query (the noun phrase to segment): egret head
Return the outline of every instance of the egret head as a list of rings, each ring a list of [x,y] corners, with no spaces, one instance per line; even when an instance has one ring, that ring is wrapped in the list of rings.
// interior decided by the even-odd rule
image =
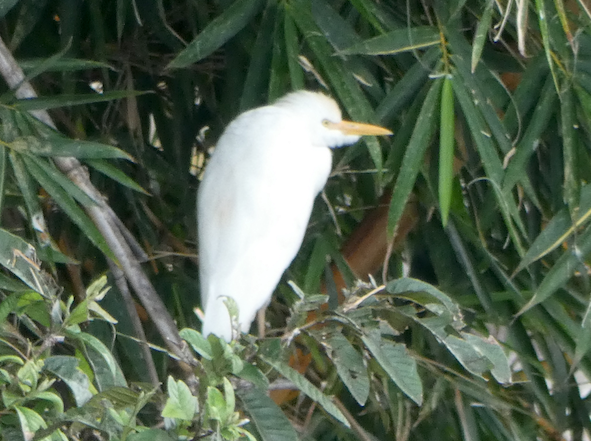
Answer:
[[[303,125],[302,129],[307,131],[310,135],[312,143],[319,146],[334,148],[354,144],[361,135],[388,135],[392,133],[384,128],[371,125],[351,122],[342,120],[340,108],[333,99],[321,93],[306,91],[297,91],[287,95],[274,104],[287,109],[296,115]]]

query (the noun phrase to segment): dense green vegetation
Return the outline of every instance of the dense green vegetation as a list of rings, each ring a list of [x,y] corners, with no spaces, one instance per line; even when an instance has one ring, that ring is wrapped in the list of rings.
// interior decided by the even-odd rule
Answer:
[[[3,78],[0,99],[0,436],[4,440],[173,440],[177,439],[346,440],[584,440],[591,436],[588,384],[591,373],[591,328],[588,254],[591,250],[591,53],[590,12],[583,0],[492,1],[254,0],[7,0],[0,3],[0,74]],[[395,135],[387,139],[368,139],[334,153],[334,172],[315,208],[302,250],[285,275],[267,312],[267,337],[246,336],[229,345],[200,335],[194,196],[212,147],[226,124],[239,113],[301,88],[323,91],[338,100],[347,118],[387,126]]]

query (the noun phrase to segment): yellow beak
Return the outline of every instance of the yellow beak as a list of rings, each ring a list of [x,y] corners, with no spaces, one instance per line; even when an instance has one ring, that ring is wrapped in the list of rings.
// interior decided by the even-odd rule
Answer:
[[[390,130],[377,126],[368,124],[353,122],[344,120],[338,123],[328,122],[327,121],[326,126],[332,129],[338,130],[347,135],[372,135],[376,136],[385,135],[392,135],[392,132]]]

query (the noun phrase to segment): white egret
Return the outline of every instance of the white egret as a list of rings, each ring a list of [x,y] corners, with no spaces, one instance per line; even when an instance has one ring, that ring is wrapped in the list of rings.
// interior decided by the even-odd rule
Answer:
[[[288,94],[273,104],[244,112],[229,124],[220,138],[206,169],[198,191],[197,207],[201,296],[204,312],[203,335],[215,334],[229,342],[234,336],[229,313],[224,300],[229,297],[233,298],[239,310],[238,320],[240,332],[248,332],[258,310],[268,304],[276,285],[300,248],[316,197],[325,185],[331,171],[332,159],[330,148],[353,144],[363,135],[388,135],[392,132],[380,127],[342,120],[340,109],[334,100],[322,94],[308,91],[299,91]]]

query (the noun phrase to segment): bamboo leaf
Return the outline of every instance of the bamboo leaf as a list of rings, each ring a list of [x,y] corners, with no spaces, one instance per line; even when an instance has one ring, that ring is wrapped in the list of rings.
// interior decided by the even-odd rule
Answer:
[[[261,359],[272,367],[284,377],[294,383],[295,386],[303,393],[318,403],[331,415],[347,427],[350,427],[348,421],[341,412],[335,405],[330,398],[325,395],[315,386],[304,377],[286,363],[263,354],[260,354]]]
[[[390,32],[354,45],[337,53],[341,55],[361,54],[365,55],[390,55],[424,48],[441,44],[441,39],[439,31],[436,27],[430,27],[424,26],[420,27],[408,28],[395,30]]]
[[[440,127],[439,164],[439,183],[438,187],[439,197],[439,203],[442,219],[442,225],[446,227],[452,200],[454,172],[453,170],[454,160],[454,148],[455,124],[454,101],[452,85],[452,78],[446,77],[443,84],[440,112]]]
[[[591,216],[591,183],[582,188],[581,192],[580,201],[576,206],[577,217],[574,220],[569,214],[567,209],[560,210],[548,223],[542,232],[536,238],[527,252],[522,259],[515,272],[516,273],[543,257],[558,247],[582,225],[586,223]]]
[[[16,100],[12,105],[15,109],[27,111],[49,109],[88,104],[115,100],[133,97],[149,93],[149,91],[140,91],[125,90],[121,91],[110,91],[100,94],[96,93],[88,94],[65,94],[48,97],[30,98],[26,99]]]
[[[206,28],[184,49],[168,64],[167,69],[180,69],[197,62],[207,57],[233,37],[248,24],[253,17],[263,8],[264,0],[237,0],[230,5],[226,10],[208,24]]]
[[[97,159],[124,159],[133,161],[132,157],[124,151],[112,146],[97,142],[68,139],[64,137],[41,138],[33,136],[25,136],[16,139],[9,144],[10,147],[22,153],[26,152],[34,155],[54,157],[69,157]]]
[[[471,72],[474,73],[481,57],[482,51],[488,35],[491,26],[494,0],[489,0],[485,7],[485,9],[480,20],[478,21],[472,47]]]
[[[149,193],[133,180],[126,175],[123,171],[116,167],[106,161],[98,159],[86,159],[84,162],[89,165],[94,169],[107,176],[117,182],[133,190],[144,194],[149,195]]]
[[[81,230],[90,241],[106,255],[116,261],[115,257],[97,228],[83,211],[78,207],[70,194],[66,192],[62,186],[40,168],[35,166],[31,160],[26,164],[30,167],[32,166],[36,173],[34,176],[41,186],[52,196],[55,201]]]
[[[409,143],[407,147],[396,183],[393,192],[388,215],[388,236],[392,237],[415,182],[417,176],[422,165],[424,154],[431,141],[435,128],[435,117],[442,84],[442,80],[436,80],[431,86],[418,117]]]

